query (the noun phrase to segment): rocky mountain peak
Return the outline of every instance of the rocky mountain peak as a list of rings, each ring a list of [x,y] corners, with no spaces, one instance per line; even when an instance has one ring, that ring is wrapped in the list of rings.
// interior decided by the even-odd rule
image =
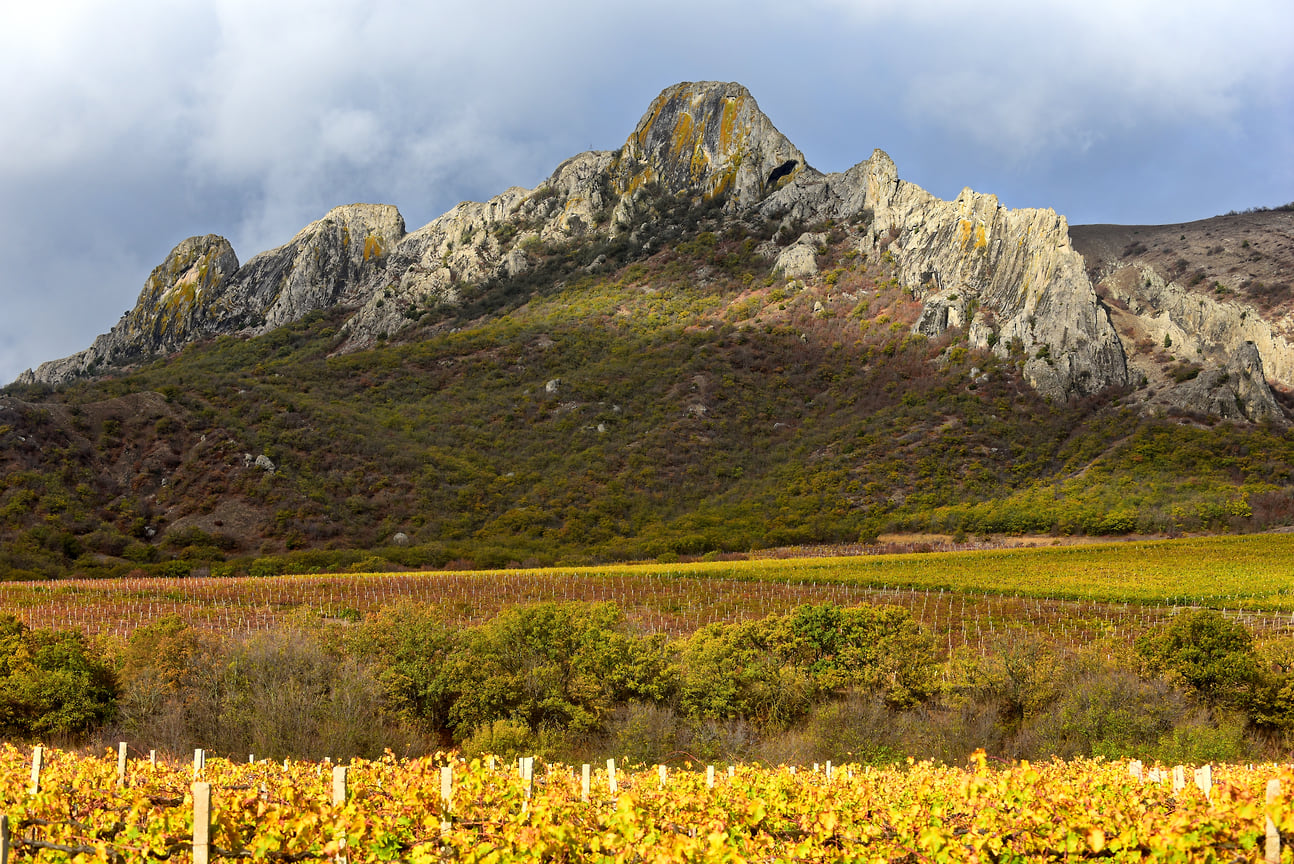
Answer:
[[[686,192],[709,198],[726,194],[729,206],[735,210],[753,204],[806,170],[805,156],[772,124],[746,88],[737,83],[687,82],[671,86],[658,95],[625,143],[612,171],[613,189],[619,194],[630,193],[644,185],[657,182],[672,192]]]
[[[714,201],[724,218],[765,225],[780,222],[777,235],[802,239],[770,257],[772,269],[787,278],[813,278],[821,235],[803,231],[810,224],[845,226],[858,255],[886,269],[923,307],[913,331],[932,338],[957,328],[968,345],[1014,361],[1026,381],[1050,398],[1062,400],[1155,378],[1141,367],[1131,375],[1127,359],[1147,337],[1191,346],[1188,310],[1148,295],[1147,303],[1183,324],[1147,318],[1135,339],[1116,327],[1093,287],[1094,272],[1074,248],[1066,218],[1049,209],[1009,209],[993,195],[966,190],[948,202],[901,178],[893,159],[881,149],[845,172],[822,175],[773,124],[743,85],[729,82],[683,82],[659,93],[619,150],[583,152],[564,161],[536,189],[510,188],[486,202],[463,202],[410,234],[395,206],[359,203],[335,208],[284,244],[240,265],[227,241],[213,235],[183,241],[150,276],[134,310],[84,352],[42,366],[19,381],[52,383],[176,350],[189,342],[216,333],[260,334],[327,307],[349,307],[341,351],[367,347],[451,306],[486,315],[501,309],[501,301],[563,284],[572,271],[533,271],[555,249],[574,262],[580,243],[619,245],[621,258],[650,255],[677,235],[652,235],[662,200]],[[1236,403],[1251,420],[1280,414],[1264,384],[1264,365],[1291,378],[1294,350],[1275,351],[1258,315],[1235,314],[1220,301],[1211,333],[1189,356],[1166,359],[1219,367],[1219,376],[1203,376],[1171,399],[1217,414],[1217,405]],[[1254,342],[1259,352],[1243,364],[1232,363],[1237,343]],[[579,264],[584,274],[605,266],[605,255]],[[1143,295],[1159,283],[1139,277]],[[1102,289],[1113,299],[1123,295],[1116,284]]]

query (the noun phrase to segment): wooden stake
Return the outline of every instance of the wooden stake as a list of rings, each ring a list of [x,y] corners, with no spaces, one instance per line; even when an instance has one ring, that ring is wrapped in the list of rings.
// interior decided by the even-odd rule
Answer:
[[[149,757],[150,767],[155,769],[156,765],[156,749],[150,749],[149,753]]]
[[[210,829],[211,825],[210,784],[203,782],[195,782],[192,786],[194,805],[193,832],[192,841],[192,858],[193,864],[209,864],[210,858]]]
[[[585,802],[589,801],[591,792],[591,768],[590,764],[586,763],[582,765],[581,782],[581,800]]]
[[[0,814],[0,864],[9,864],[10,846],[10,838],[8,816],[4,814]]]
[[[128,748],[127,742],[119,742],[117,758],[117,781],[120,786],[125,784],[127,768]]]
[[[1280,836],[1279,831],[1270,814],[1273,805],[1280,796],[1280,780],[1272,779],[1266,784],[1266,801],[1268,813],[1265,817],[1265,832],[1266,836],[1265,853],[1265,864],[1280,864]]]
[[[662,788],[667,785],[667,767],[664,765],[658,765],[658,773],[659,783]]]
[[[1212,779],[1211,765],[1205,765],[1203,768],[1196,769],[1194,777],[1197,788],[1207,796],[1205,797],[1211,797]]]
[[[194,751],[193,771],[195,780],[200,776],[202,771],[205,766],[205,754],[204,750],[199,748]]]
[[[706,778],[707,788],[713,789],[715,784],[715,769],[713,765],[707,765]]]
[[[452,810],[453,792],[453,768],[449,765],[441,767],[440,776],[441,785],[439,789],[444,810],[447,813]]]
[[[334,805],[342,805],[346,802],[348,794],[347,782],[348,778],[348,767],[339,765],[333,768],[332,775],[333,784],[332,793],[332,800]]]
[[[40,785],[40,776],[43,764],[43,747],[37,745],[33,750],[33,758],[30,782],[30,794],[34,796],[39,793]]]
[[[521,766],[525,797],[528,801],[533,795],[534,781],[534,757],[523,757]]]
[[[618,790],[618,786],[616,774],[615,760],[612,758],[607,760],[608,782],[608,786],[610,794],[615,795]]]

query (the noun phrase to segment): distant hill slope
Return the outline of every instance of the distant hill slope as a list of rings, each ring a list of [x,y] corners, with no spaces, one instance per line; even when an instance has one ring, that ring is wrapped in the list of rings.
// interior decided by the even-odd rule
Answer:
[[[771,545],[863,540],[881,531],[1124,533],[1251,529],[1288,523],[1294,510],[1293,454],[1283,407],[1282,264],[1210,297],[1194,277],[1215,244],[1170,247],[1169,235],[1196,237],[1195,228],[1071,227],[1051,210],[1010,210],[969,190],[947,203],[904,181],[882,151],[843,174],[815,172],[739,85],[702,82],[664,90],[619,151],[576,155],[535,190],[510,189],[486,203],[466,203],[411,233],[393,206],[338,207],[283,246],[240,263],[226,240],[209,235],[184,241],[149,277],[136,308],[85,352],[35,369],[0,396],[0,571],[4,576],[119,573],[135,568],[174,572],[604,560],[717,553]],[[1244,250],[1288,254],[1286,214],[1273,217]],[[1121,231],[1155,231],[1145,244],[1147,259]]]

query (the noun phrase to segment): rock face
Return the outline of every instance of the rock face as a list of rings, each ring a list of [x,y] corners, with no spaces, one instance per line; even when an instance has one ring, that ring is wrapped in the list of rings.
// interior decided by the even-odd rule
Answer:
[[[241,267],[227,239],[212,235],[184,239],[150,275],[134,308],[108,333],[97,338],[90,348],[68,358],[47,363],[20,376],[19,382],[57,384],[94,371],[167,354],[208,335],[245,331],[258,334],[292,322],[312,311],[354,299],[352,293],[382,270],[387,253],[404,237],[404,220],[392,206],[357,204],[338,208],[300,231],[288,244],[257,255]]]
[[[1261,420],[1282,419],[1283,414],[1271,391],[1268,381],[1288,389],[1294,386],[1294,346],[1252,303],[1214,281],[1195,288],[1166,277],[1158,268],[1132,251],[1145,246],[1127,246],[1133,257],[1125,259],[1093,242],[1090,236],[1106,226],[1076,229],[1090,272],[1096,274],[1098,290],[1108,306],[1127,355],[1132,376],[1147,389],[1143,399],[1146,404],[1240,419]]]
[[[780,273],[788,279],[809,278],[819,273],[816,257],[817,246],[825,245],[826,237],[822,234],[815,234],[806,232],[777,255],[773,268],[775,273]]]
[[[183,240],[148,277],[136,305],[107,333],[98,337],[90,347],[69,357],[41,364],[35,371],[29,370],[19,377],[18,382],[56,384],[101,370],[177,350],[203,333],[207,322],[238,311],[224,300],[224,294],[239,267],[237,257],[228,241],[214,234]]]
[[[405,222],[396,208],[389,205],[356,204],[333,209],[323,218],[305,227],[287,244],[252,258],[240,269],[228,294],[233,306],[245,311],[237,324],[251,327],[254,332],[264,332],[294,321],[315,310],[359,300],[364,287],[382,276],[388,255],[405,237]]]
[[[811,218],[862,219],[869,225],[861,251],[888,256],[898,270],[900,282],[911,287],[925,304],[915,330],[933,338],[952,326],[965,329],[972,345],[1004,355],[1023,354],[1023,372],[1032,385],[1052,399],[1087,394],[1127,382],[1127,367],[1120,341],[1085,272],[1083,259],[1070,245],[1066,220],[1050,210],[1011,210],[1000,205],[995,196],[977,194],[967,189],[950,203],[898,178],[895,164],[885,152],[876,149],[870,159],[841,174],[824,175],[808,169],[764,201],[759,211],[767,218],[806,220]]]
[[[923,307],[914,330],[933,339],[953,327],[962,331],[970,344],[1016,360],[1032,385],[1051,398],[1062,399],[1149,380],[1163,405],[1262,418],[1280,415],[1264,376],[1294,386],[1294,349],[1260,317],[1222,299],[1200,298],[1149,272],[1117,277],[1076,253],[1065,218],[1048,209],[1007,209],[992,196],[966,190],[949,202],[899,178],[895,163],[881,150],[843,173],[818,173],[760,110],[750,93],[736,83],[698,82],[677,84],[658,95],[619,150],[586,152],[567,160],[533,190],[514,187],[485,202],[465,202],[410,234],[395,207],[363,204],[337,208],[277,249],[255,256],[240,267],[227,241],[213,236],[186,239],[149,278],[134,310],[84,352],[25,373],[21,380],[53,383],[176,350],[193,340],[217,333],[261,333],[319,309],[342,305],[352,311],[343,327],[344,351],[396,335],[428,310],[471,303],[490,280],[522,277],[537,262],[534,245],[625,236],[633,243],[654,194],[714,201],[726,219],[781,222],[781,237],[827,219],[851,226],[863,255],[883,259]],[[787,278],[816,279],[821,235],[805,234],[790,245],[760,250]],[[1150,370],[1143,345],[1168,339],[1176,346],[1170,362],[1198,364],[1196,374]],[[1108,301],[1099,300],[1094,275]]]
[[[618,194],[632,193],[643,185],[658,182],[671,191],[687,191],[708,198],[726,194],[728,207],[735,211],[750,207],[806,170],[803,154],[771,124],[745,88],[736,83],[685,82],[666,89],[652,103],[610,169],[613,190]]]
[[[1185,411],[1199,412],[1230,419],[1273,420],[1283,416],[1264,378],[1261,358],[1253,343],[1246,343],[1223,365],[1204,369],[1193,378],[1177,385],[1165,393],[1164,400],[1167,404]]]

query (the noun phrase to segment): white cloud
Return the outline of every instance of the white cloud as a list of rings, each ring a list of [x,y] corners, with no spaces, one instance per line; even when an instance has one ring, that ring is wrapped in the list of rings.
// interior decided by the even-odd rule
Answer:
[[[948,130],[1008,155],[1027,156],[1041,151],[1082,150],[1104,136],[1164,124],[1212,123],[1232,128],[1241,114],[1254,103],[1287,98],[1294,66],[1288,46],[1294,35],[1294,9],[1284,0],[1241,0],[1225,3],[1179,0],[1171,3],[1093,0],[1083,3],[996,2],[970,4],[949,0],[896,4],[854,0],[820,0],[818,8],[844,15],[877,69],[882,67],[909,122]]]

